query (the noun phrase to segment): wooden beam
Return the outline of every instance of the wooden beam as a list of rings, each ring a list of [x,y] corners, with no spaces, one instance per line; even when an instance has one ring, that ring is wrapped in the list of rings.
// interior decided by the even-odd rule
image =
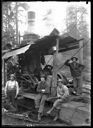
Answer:
[[[79,47],[79,45],[76,45],[71,47],[59,49],[59,52],[65,52],[71,50],[80,48]]]
[[[57,58],[59,47],[59,38],[57,38],[56,41],[56,51],[53,56],[53,74],[52,83],[51,94],[52,96],[56,96],[57,84]]]

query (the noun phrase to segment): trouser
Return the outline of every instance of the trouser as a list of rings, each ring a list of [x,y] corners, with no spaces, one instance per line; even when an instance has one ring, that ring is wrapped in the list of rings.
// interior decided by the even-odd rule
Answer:
[[[38,94],[36,99],[35,100],[35,108],[39,108],[38,112],[41,113],[43,112],[46,99],[47,99],[47,95],[43,94]]]
[[[74,88],[77,93],[81,93],[82,91],[82,77],[73,77],[73,80]]]
[[[7,97],[10,103],[12,103],[12,105],[16,107],[15,101],[16,91],[17,90],[7,90]]]
[[[67,102],[69,98],[70,97],[64,97],[66,98],[61,99],[63,98],[59,99],[58,99],[54,102],[52,110],[55,109],[56,111],[56,116],[58,119],[60,111],[62,103]]]
[[[69,98],[70,97],[64,97],[66,98],[61,99],[63,98],[58,99],[54,102],[53,107],[57,109],[61,109],[60,108],[62,104],[63,103],[67,102]]]

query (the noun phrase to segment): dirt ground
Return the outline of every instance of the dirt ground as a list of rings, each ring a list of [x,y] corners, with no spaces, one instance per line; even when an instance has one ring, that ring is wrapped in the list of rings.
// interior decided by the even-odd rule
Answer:
[[[46,123],[44,123],[40,122],[42,123],[37,123],[26,121],[20,119],[16,119],[9,117],[5,115],[2,115],[2,126],[68,126],[66,124],[58,121],[55,121],[55,122],[48,118],[43,119],[46,121]],[[48,121],[49,123],[47,123]],[[50,123],[50,122],[51,122],[52,123]]]
[[[3,114],[2,115],[2,126],[7,126],[5,125],[10,126],[67,126],[69,125],[63,122],[58,120],[59,121],[53,121],[53,119],[47,116],[48,117],[43,117],[41,122],[38,123],[26,121],[20,119],[16,119]],[[32,111],[34,107],[34,103],[33,100],[30,100],[30,103],[29,100],[30,99],[26,99],[24,103],[25,104],[30,107],[31,111]],[[47,109],[49,109],[48,106]],[[20,103],[21,105],[21,100]],[[48,105],[50,104],[45,104]],[[50,106],[52,105],[51,103]]]

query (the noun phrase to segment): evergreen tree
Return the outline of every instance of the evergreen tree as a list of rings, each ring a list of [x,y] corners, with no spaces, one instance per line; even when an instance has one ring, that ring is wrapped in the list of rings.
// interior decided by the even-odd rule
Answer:
[[[87,11],[85,7],[81,6],[77,8],[72,6],[68,8],[67,9],[66,24],[68,33],[73,37],[77,39],[79,39],[83,38],[84,39],[83,43],[85,44],[86,43],[88,44],[84,46],[83,51],[83,57],[84,61],[83,61],[85,66],[86,66],[85,72],[86,72],[84,75],[84,79],[86,80],[90,80],[90,78],[89,74],[86,74],[91,72],[91,55],[90,46],[91,48],[90,43],[89,36],[88,25],[86,20],[87,16]]]
[[[4,47],[8,44],[11,44],[12,46],[13,47],[18,44],[16,37],[17,35],[18,37],[18,22],[20,22],[18,19],[18,13],[19,15],[22,10],[20,11],[19,7],[21,7],[26,10],[28,9],[28,5],[24,2],[23,4],[23,2],[3,2],[2,5],[2,49],[6,49],[6,47]],[[16,3],[17,3],[17,7],[16,4]],[[23,22],[25,21],[20,21]]]

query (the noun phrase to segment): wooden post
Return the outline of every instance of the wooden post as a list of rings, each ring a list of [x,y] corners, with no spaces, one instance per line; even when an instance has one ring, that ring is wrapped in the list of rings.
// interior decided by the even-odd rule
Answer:
[[[83,64],[83,48],[80,47],[83,47],[83,40],[80,40],[79,45],[80,49],[81,48],[79,52],[79,63],[82,64]]]
[[[20,35],[20,30],[19,33],[19,44],[21,44]]]
[[[83,40],[82,39],[79,43],[79,47],[82,49],[80,49],[79,54],[79,63],[83,65]],[[83,79],[83,75],[82,77],[83,73],[81,76],[81,81],[80,88],[79,86],[78,92],[82,92]],[[81,48],[81,47],[82,47],[82,48]]]
[[[5,63],[3,58],[2,63],[2,86],[6,85],[5,84]]]
[[[6,83],[7,79],[7,63],[4,62],[4,85]]]
[[[2,77],[3,83],[2,81],[3,86],[5,86],[7,79],[7,63],[6,65],[4,58],[3,60],[2,71],[3,75],[2,73]]]
[[[53,56],[53,74],[52,83],[51,94],[52,96],[56,96],[57,86],[57,58],[59,46],[59,38],[57,38],[56,47],[56,51]]]
[[[7,80],[7,66],[5,62],[5,84]]]

